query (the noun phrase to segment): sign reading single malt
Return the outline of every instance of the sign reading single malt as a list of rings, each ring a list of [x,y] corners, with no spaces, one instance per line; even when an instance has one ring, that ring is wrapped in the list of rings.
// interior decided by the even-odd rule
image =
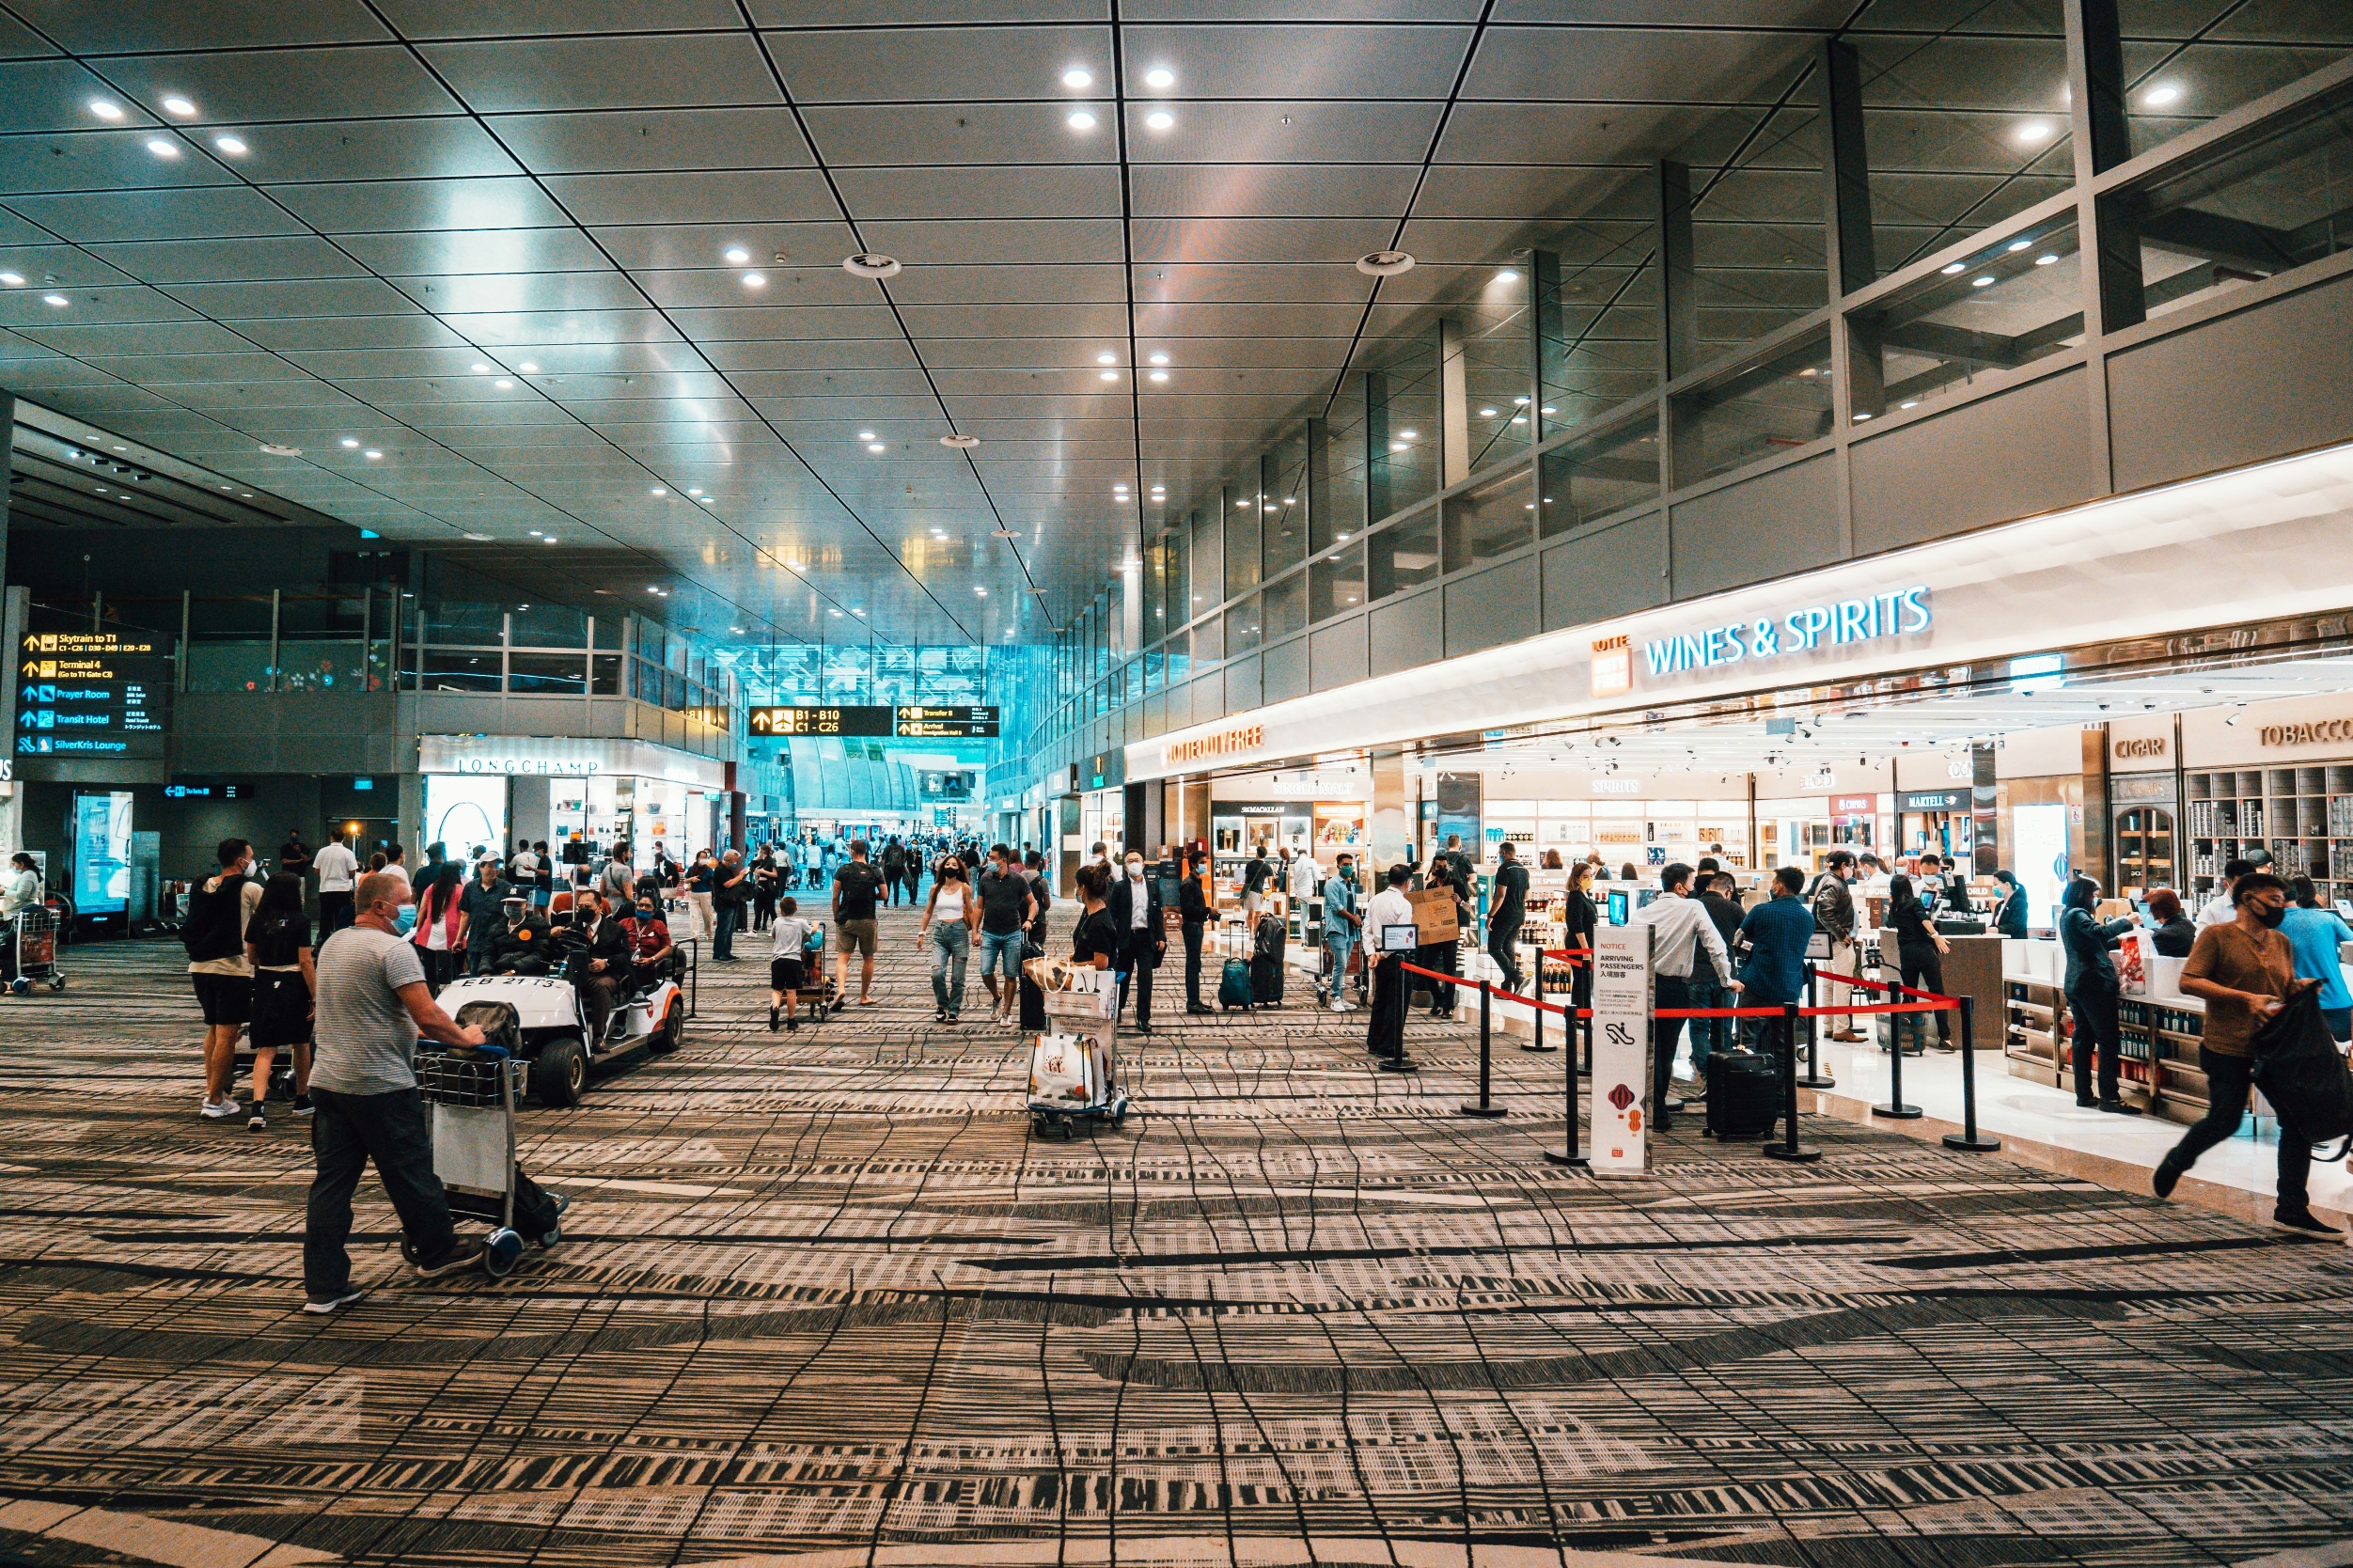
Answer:
[[[1171,743],[1163,747],[1164,765],[1174,767],[1200,760],[1255,750],[1264,744],[1263,725],[1251,724],[1211,732],[1192,739]]]

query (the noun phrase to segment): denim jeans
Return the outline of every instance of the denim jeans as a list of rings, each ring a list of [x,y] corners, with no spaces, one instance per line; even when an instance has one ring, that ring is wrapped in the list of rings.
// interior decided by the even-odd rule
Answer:
[[[1694,1078],[1704,1083],[1706,1059],[1715,1049],[1730,1049],[1733,1043],[1732,1027],[1737,1020],[1727,1018],[1695,1018],[1688,1021]],[[1688,984],[1688,1005],[1694,1009],[1716,1008],[1736,1005],[1736,996],[1727,990],[1705,964],[1695,964],[1694,972]]]
[[[1340,1002],[1346,977],[1349,958],[1355,947],[1355,938],[1351,935],[1328,937],[1326,945],[1331,956],[1328,1000],[1332,1002]]]
[[[731,947],[733,936],[739,926],[743,911],[742,905],[731,903],[715,904],[713,947],[713,958],[716,961],[725,961],[732,958]]]
[[[984,977],[999,972],[1009,980],[1018,980],[1025,933],[1018,926],[1014,931],[1000,933],[984,931],[980,935],[980,974]]]
[[[932,981],[937,1006],[952,1014],[960,1012],[965,986],[965,978],[970,949],[969,929],[960,920],[935,924],[931,933],[933,947]],[[952,961],[952,980],[949,977]]]
[[[323,1297],[343,1294],[350,1284],[350,1262],[346,1246],[353,1223],[352,1200],[367,1164],[371,1160],[419,1260],[429,1266],[447,1258],[456,1242],[446,1192],[432,1169],[431,1127],[426,1105],[415,1089],[373,1095],[352,1095],[312,1086],[312,1142],[316,1172],[308,1198],[304,1247],[305,1285],[311,1296]]]

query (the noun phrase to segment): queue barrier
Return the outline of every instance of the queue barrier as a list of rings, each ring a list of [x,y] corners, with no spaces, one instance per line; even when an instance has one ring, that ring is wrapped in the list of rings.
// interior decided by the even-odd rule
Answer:
[[[1780,1020],[1784,1089],[1784,1138],[1761,1146],[1765,1155],[1796,1163],[1818,1159],[1821,1151],[1799,1143],[1797,1134],[1796,1034],[1798,1019],[1956,1011],[1960,1022],[1964,1112],[1964,1131],[1942,1138],[1946,1147],[1964,1152],[1998,1151],[2000,1140],[1981,1136],[1977,1126],[1974,1073],[1973,998],[1942,995],[1890,981],[1834,973],[1833,982],[1907,999],[1882,1003],[1808,1004],[1790,1003],[1757,1007],[1652,1009],[1652,1019],[1775,1018]],[[1475,984],[1480,996],[1479,1100],[1459,1107],[1459,1115],[1499,1120],[1507,1110],[1493,1105],[1491,1092],[1492,1002],[1497,996],[1531,1008],[1540,1050],[1545,1014],[1561,1017],[1573,1030],[1580,1019],[1585,1025],[1589,1074],[1592,1011],[1501,989],[1483,978],[1475,981],[1401,960],[1400,970],[1458,988]],[[1902,1041],[1890,1034],[1890,1101],[1872,1106],[1873,1114],[1909,1121],[1923,1115],[1922,1108],[1904,1102],[1901,1084]],[[1563,1152],[1545,1152],[1547,1162],[1573,1167],[1590,1163],[1578,1151],[1578,1121],[1576,1102],[1577,1071],[1565,1074],[1566,1146]],[[1574,965],[1590,961],[1591,949],[1540,949],[1539,985],[1543,959],[1560,956]],[[1385,1071],[1416,1071],[1417,1066],[1402,1057],[1381,1063]],[[1810,996],[1818,976],[1811,964],[1806,970]]]

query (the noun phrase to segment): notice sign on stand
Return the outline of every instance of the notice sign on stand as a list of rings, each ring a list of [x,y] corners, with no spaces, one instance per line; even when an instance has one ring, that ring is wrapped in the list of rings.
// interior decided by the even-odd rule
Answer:
[[[1641,1174],[1648,1169],[1647,1142],[1651,1078],[1652,929],[1649,925],[1602,926],[1594,933],[1593,1034],[1590,1123],[1591,1168],[1596,1174]]]

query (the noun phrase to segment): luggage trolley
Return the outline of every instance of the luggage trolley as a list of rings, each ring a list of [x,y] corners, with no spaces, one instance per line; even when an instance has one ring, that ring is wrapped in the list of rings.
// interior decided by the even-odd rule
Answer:
[[[62,991],[66,984],[65,975],[56,959],[58,922],[55,914],[42,904],[32,904],[19,911],[13,919],[13,934],[4,956],[9,968],[6,985],[10,995],[27,995],[36,982],[45,982],[52,991]]]
[[[431,1107],[432,1168],[447,1190],[451,1215],[487,1221],[493,1227],[484,1243],[483,1268],[494,1278],[511,1274],[525,1252],[525,1239],[513,1228],[516,1105],[526,1090],[529,1063],[505,1055],[420,1051],[414,1059],[421,1096]],[[404,1259],[416,1262],[413,1242],[404,1234],[400,1246]]]
[[[1108,1123],[1115,1129],[1124,1126],[1130,1099],[1119,1081],[1116,1043],[1118,991],[1114,971],[1077,970],[1071,977],[1090,989],[1043,989],[1047,1028],[1033,1043],[1027,1105],[1037,1136],[1059,1128],[1066,1139],[1075,1136],[1078,1122]],[[1046,961],[1034,959],[1023,966],[1044,966]]]

